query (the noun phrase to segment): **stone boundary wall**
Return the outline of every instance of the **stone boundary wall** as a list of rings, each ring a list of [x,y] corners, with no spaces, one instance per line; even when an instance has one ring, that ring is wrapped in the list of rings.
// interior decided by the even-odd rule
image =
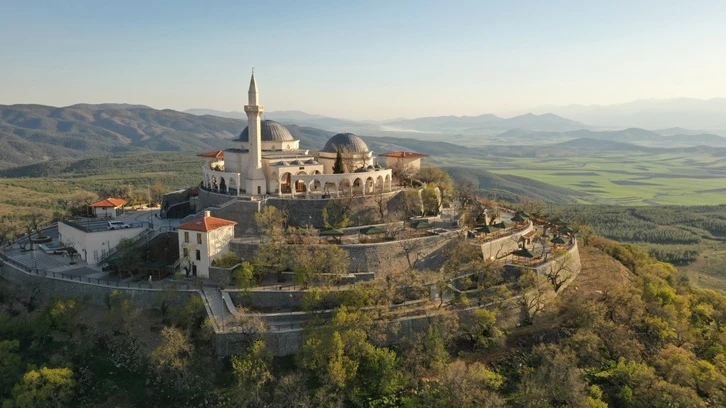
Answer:
[[[419,270],[438,270],[443,266],[445,248],[459,235],[458,231],[452,231],[447,233],[404,240],[357,244],[339,245],[340,248],[348,252],[350,257],[349,271],[354,273],[359,272],[399,272],[408,269],[410,260],[413,267]],[[235,252],[241,259],[247,260],[252,259],[260,246],[260,242],[231,241],[229,245],[231,251]]]
[[[161,289],[151,289],[120,287],[109,286],[38,275],[25,272],[6,262],[0,269],[0,277],[17,284],[25,288],[36,287],[45,293],[71,297],[79,297],[90,304],[105,306],[107,297],[115,290],[124,293],[135,306],[146,309],[158,307],[158,295],[165,291]],[[180,305],[193,296],[199,296],[199,292],[195,290],[177,290],[171,293],[176,293],[175,299],[169,299],[169,301]]]
[[[461,318],[479,307],[473,307],[465,309],[448,311],[442,314],[431,316],[427,315],[415,316],[398,319],[392,322],[389,331],[389,344],[394,344],[415,336],[424,333],[434,318],[446,318],[447,314],[457,313]],[[292,329],[288,330],[275,330],[265,333],[264,338],[270,351],[275,355],[282,356],[295,354],[303,344],[303,329]],[[523,312],[519,303],[521,296],[516,296],[504,301],[497,319],[506,327],[512,327],[520,323],[523,316]],[[235,333],[222,333],[216,337],[216,348],[218,355],[225,356],[244,352],[244,342],[240,335]],[[567,263],[572,270],[572,275],[575,276],[580,273],[581,267],[579,252],[576,241],[565,255]],[[558,257],[536,268],[538,273],[543,273],[562,257]],[[573,280],[569,279],[560,289],[560,293]],[[559,292],[553,294],[550,300],[557,296]],[[281,291],[280,296],[285,296],[285,292]]]
[[[523,270],[531,270],[540,275],[546,275],[552,272],[556,272],[558,268],[563,275],[576,276],[581,271],[581,263],[577,241],[575,240],[572,246],[567,249],[565,253],[561,256],[554,257],[550,260],[540,265],[534,266],[533,267],[514,264],[505,264],[505,273],[513,275]]]
[[[323,226],[322,210],[331,202],[350,200],[351,206],[350,219],[356,223],[369,224],[376,222],[380,217],[376,195],[346,197],[322,199],[297,199],[274,197],[270,197],[262,201],[250,200],[199,190],[199,209],[210,209],[212,216],[231,220],[238,223],[235,227],[235,235],[250,235],[258,232],[254,218],[254,214],[261,211],[267,204],[289,213],[288,225],[297,227],[305,226],[309,223],[318,228]],[[402,208],[405,195],[401,190],[379,194],[387,211],[395,212]]]
[[[521,236],[534,229],[533,225],[530,222],[530,226],[513,234],[487,242],[481,243],[481,249],[484,260],[498,255],[501,256],[510,253],[519,248],[518,241]]]

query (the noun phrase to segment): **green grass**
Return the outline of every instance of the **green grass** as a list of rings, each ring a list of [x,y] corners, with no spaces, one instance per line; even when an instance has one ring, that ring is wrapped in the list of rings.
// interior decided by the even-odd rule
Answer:
[[[590,156],[544,157],[540,158],[454,158],[436,157],[437,161],[449,165],[476,167],[496,173],[521,176],[557,186],[584,192],[589,196],[579,199],[584,203],[637,205],[694,205],[726,203],[726,172],[723,167],[723,161],[706,154],[652,154],[641,152],[621,153],[594,153]]]

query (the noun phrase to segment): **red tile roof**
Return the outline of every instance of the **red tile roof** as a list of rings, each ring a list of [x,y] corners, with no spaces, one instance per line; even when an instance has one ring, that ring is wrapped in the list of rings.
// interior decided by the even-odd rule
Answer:
[[[224,219],[208,216],[201,218],[197,219],[178,226],[178,229],[195,231],[208,232],[225,226],[236,225],[236,222]]]
[[[122,206],[126,204],[127,202],[126,200],[119,198],[107,198],[105,199],[100,201],[89,205],[92,207],[107,208],[114,208]]]
[[[201,153],[197,155],[198,157],[213,158],[223,158],[224,156],[224,152],[223,150],[219,150],[217,151],[213,151],[209,152]]]
[[[428,155],[419,153],[411,152],[400,151],[396,152],[391,152],[379,154],[378,156],[397,158],[417,158],[428,157]]]

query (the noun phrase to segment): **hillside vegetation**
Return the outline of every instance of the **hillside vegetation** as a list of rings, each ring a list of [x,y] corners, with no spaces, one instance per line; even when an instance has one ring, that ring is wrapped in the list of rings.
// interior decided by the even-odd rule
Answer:
[[[583,270],[561,296],[528,324],[512,328],[498,321],[498,309],[519,308],[519,304],[493,302],[497,306],[462,315],[431,310],[429,329],[390,348],[376,343],[388,315],[368,306],[382,295],[362,284],[345,296],[324,326],[314,324],[303,332],[304,345],[294,358],[273,358],[260,338],[265,325],[251,316],[239,318],[247,335],[239,337],[245,352],[220,361],[213,355],[213,336],[199,297],[174,307],[175,291],[159,294],[158,310],[140,312],[121,292],[109,295],[106,308],[90,307],[77,298],[48,297],[30,286],[21,288],[0,284],[0,398],[7,407],[21,407],[30,399],[34,406],[62,406],[73,403],[88,406],[267,407],[415,407],[419,406],[468,407],[697,407],[726,405],[726,330],[721,323],[726,319],[726,296],[692,287],[677,278],[674,267],[657,261],[640,248],[590,236],[582,250]]]

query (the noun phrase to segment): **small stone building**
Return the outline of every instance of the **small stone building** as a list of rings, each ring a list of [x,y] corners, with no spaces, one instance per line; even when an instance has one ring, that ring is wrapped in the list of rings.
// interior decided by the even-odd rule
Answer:
[[[205,211],[205,215],[201,218],[179,225],[178,228],[180,263],[182,270],[187,270],[189,275],[209,278],[209,267],[214,259],[229,251],[229,241],[234,238],[234,227],[237,222],[211,216],[209,211]]]
[[[120,198],[114,198],[110,197],[100,201],[90,204],[90,206],[93,210],[94,215],[98,218],[109,218],[114,219],[118,216],[124,213],[124,207],[128,201]]]

